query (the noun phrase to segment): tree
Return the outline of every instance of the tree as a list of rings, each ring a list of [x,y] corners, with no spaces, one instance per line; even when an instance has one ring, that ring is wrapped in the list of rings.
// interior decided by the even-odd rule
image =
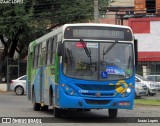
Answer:
[[[26,10],[25,4],[16,4],[9,3],[5,4],[0,4],[0,39],[3,45],[4,45],[4,49],[3,52],[0,57],[0,74],[1,74],[0,78],[6,76],[6,73],[7,57],[12,58],[13,58],[16,50],[21,56],[26,56],[27,52],[27,48],[25,47],[28,47],[30,38],[31,38],[30,29],[31,29],[30,25],[30,21],[32,16],[32,12],[33,12],[32,6],[27,9]]]
[[[20,57],[20,58],[24,58],[27,54],[28,46],[31,41],[42,35],[47,32],[45,30],[48,24],[49,24],[48,19],[46,22],[45,18],[41,18],[35,11],[36,8],[35,3],[33,0],[30,1],[26,0],[22,0],[25,2],[22,4],[0,4],[0,39],[2,43],[4,46],[4,50],[2,56],[1,54],[2,62],[5,58],[6,57],[13,58],[16,50],[19,53]],[[40,14],[43,15],[45,15],[41,12]]]
[[[11,4],[13,3],[5,4],[0,4],[0,39],[2,43],[4,46],[4,50],[1,56],[0,57],[0,70],[4,71],[5,73],[6,66],[5,68],[6,62],[6,57],[13,58],[15,51],[19,53],[20,58],[24,58],[27,54],[29,43],[39,37],[46,33],[51,29],[55,27],[66,23],[79,22],[88,22],[93,20],[93,15],[94,0],[23,0],[24,4]],[[110,0],[99,0],[99,8],[101,13],[103,9],[103,7],[109,6],[108,5]],[[6,75],[4,72],[4,76]]]
[[[78,22],[86,22],[93,21],[94,17],[94,0],[57,0],[52,0],[54,1],[52,7],[53,17],[53,21],[54,23],[59,25],[67,23]],[[102,13],[103,7],[109,6],[110,0],[99,0],[99,7],[100,13]]]
[[[13,58],[15,50],[20,54],[20,57],[24,57],[27,53],[27,48],[30,42],[40,36],[46,33],[47,29],[55,27],[66,23],[79,22],[85,22],[92,21],[93,19],[93,11],[94,1],[92,0],[29,0],[23,0],[25,4],[6,4],[0,5],[0,35],[0,39],[3,44],[5,48],[2,56],[3,58],[7,56],[11,58]],[[101,11],[104,6],[106,6],[109,4],[109,0],[99,0],[99,7]],[[6,38],[8,39],[4,39],[4,37]]]
[[[26,10],[24,5],[22,4],[15,4],[17,5],[11,4],[2,4],[4,5],[0,5],[1,6],[0,15],[0,39],[4,46],[4,51],[1,57],[2,58],[4,59],[7,56],[11,58],[13,58],[15,50],[17,50],[20,54],[23,49],[24,48],[18,48],[19,45],[21,47],[22,44],[21,43],[23,36],[29,36],[28,31],[30,28],[29,24],[30,18],[32,14],[32,9],[28,10]],[[29,43],[22,43],[27,45]],[[8,39],[3,39],[6,38]]]

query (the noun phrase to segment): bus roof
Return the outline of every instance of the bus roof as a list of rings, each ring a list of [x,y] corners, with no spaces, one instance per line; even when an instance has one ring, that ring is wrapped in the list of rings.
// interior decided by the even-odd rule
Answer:
[[[100,26],[104,27],[102,26],[107,27],[116,27],[123,28],[127,28],[132,29],[128,26],[125,26],[112,24],[106,24],[92,23],[77,23],[73,24],[67,24],[63,25],[64,27],[73,26]]]
[[[52,30],[52,31],[45,35],[37,39],[30,43],[29,47],[33,46],[33,42],[36,42],[36,44],[42,43],[41,42],[46,40],[51,37],[52,37],[57,34],[62,33],[63,34],[64,29],[69,26],[95,26],[108,27],[123,28],[127,28],[131,30],[132,31],[130,27],[129,26],[125,26],[112,24],[106,24],[92,23],[77,23],[73,24],[65,24],[59,27],[57,27],[53,29]]]

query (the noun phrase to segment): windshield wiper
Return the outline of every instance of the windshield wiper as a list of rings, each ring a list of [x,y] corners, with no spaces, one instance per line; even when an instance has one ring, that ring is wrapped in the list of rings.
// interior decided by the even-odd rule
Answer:
[[[108,47],[105,51],[103,49],[103,55],[105,55],[114,47],[116,43],[118,43],[117,39],[115,42]]]
[[[87,55],[87,56],[91,58],[91,51],[89,51],[89,50],[86,46],[86,45],[83,40],[84,39],[80,39],[81,45],[82,43],[83,48],[85,51]]]

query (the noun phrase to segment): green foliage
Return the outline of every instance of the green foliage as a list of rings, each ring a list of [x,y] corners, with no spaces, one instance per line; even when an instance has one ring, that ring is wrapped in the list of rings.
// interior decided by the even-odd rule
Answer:
[[[8,46],[6,47],[10,50],[8,51],[9,57],[13,57],[14,52],[18,46],[19,52],[22,56],[27,55],[27,51],[26,47],[28,47],[29,43],[35,39],[41,36],[47,32],[49,28],[53,28],[55,26],[67,23],[80,22],[88,22],[93,20],[94,16],[94,0],[23,0],[24,4],[0,4],[0,35],[6,37],[7,39],[6,43],[2,43]],[[108,5],[110,0],[99,0],[99,5],[100,13],[102,13],[103,7],[109,6]]]
[[[26,44],[23,39],[21,39],[25,37],[23,36],[29,36],[29,34],[28,30],[32,29],[31,28],[30,25],[31,17],[33,13],[33,9],[31,6],[28,10],[25,8],[25,4],[11,4],[7,3],[9,4],[1,4],[0,7],[0,35],[5,36],[3,37],[7,38],[7,41],[5,41],[6,44],[9,49],[8,54],[12,54],[13,55],[8,55],[12,58],[15,51],[17,47],[18,45],[19,47],[22,43],[25,44]],[[20,50],[18,51],[22,51],[23,49],[24,48],[19,48]],[[4,45],[4,42],[3,43]]]
[[[57,0],[53,0],[53,4],[54,3],[52,7],[53,15],[53,22],[57,24],[71,23],[74,22],[85,22],[92,21],[94,18],[94,0]],[[99,0],[99,7],[101,13],[102,8],[108,6],[110,0]]]
[[[136,105],[155,105],[160,106],[160,100],[148,99],[135,99],[134,102]]]

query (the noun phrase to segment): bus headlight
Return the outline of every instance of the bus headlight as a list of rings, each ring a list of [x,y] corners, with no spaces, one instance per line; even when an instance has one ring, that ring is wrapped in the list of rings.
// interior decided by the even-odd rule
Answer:
[[[129,87],[127,90],[127,93],[130,93],[131,91],[131,89]]]
[[[69,86],[65,84],[62,84],[62,86],[64,90],[67,95],[76,96],[78,95],[76,91],[72,88]]]

